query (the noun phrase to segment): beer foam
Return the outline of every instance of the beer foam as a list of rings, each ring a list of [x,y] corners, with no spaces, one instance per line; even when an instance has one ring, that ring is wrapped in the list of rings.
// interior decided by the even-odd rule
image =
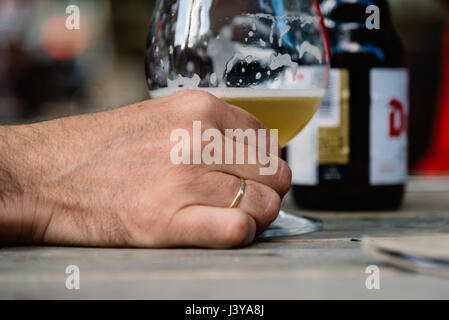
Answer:
[[[280,98],[311,97],[315,97],[320,98],[324,97],[325,89],[285,89],[263,88],[197,88],[193,90],[205,91],[221,99],[226,98],[230,99],[235,98],[265,98],[276,97]],[[168,96],[183,90],[182,88],[164,88],[150,91],[150,97],[157,98]]]

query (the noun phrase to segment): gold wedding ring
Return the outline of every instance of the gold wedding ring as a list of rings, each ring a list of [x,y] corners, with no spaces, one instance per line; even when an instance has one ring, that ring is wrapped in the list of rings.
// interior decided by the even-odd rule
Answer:
[[[242,178],[240,178],[241,184],[240,189],[234,200],[231,205],[230,208],[237,208],[241,201],[244,195],[246,188],[246,181]]]

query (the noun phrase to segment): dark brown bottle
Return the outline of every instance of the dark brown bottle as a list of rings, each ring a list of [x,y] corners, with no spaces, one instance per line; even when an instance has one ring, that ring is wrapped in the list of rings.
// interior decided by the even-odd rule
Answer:
[[[293,170],[293,197],[300,206],[309,209],[350,210],[387,210],[399,208],[403,202],[407,171],[407,156],[408,76],[403,46],[393,26],[387,0],[322,0],[321,7],[327,28],[331,52],[331,62],[330,85],[325,101],[310,128],[289,146],[288,158]],[[311,167],[310,160],[315,147],[316,151],[316,165]],[[309,161],[308,165],[301,165],[304,160]],[[310,145],[314,138],[317,145]]]

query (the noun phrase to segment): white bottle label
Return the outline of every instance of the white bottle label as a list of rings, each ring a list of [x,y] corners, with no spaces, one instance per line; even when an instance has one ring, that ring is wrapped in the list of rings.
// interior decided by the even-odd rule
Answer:
[[[371,103],[370,112],[370,184],[374,186],[389,185],[396,185],[405,183],[408,171],[407,158],[408,139],[407,128],[409,106],[408,95],[408,73],[406,69],[376,69],[371,69],[370,82]]]
[[[340,126],[341,122],[340,100],[341,100],[341,69],[330,69],[328,87],[320,109],[311,121],[302,132],[289,143],[288,162],[292,170],[292,184],[299,185],[314,186],[319,184],[319,179],[320,147],[319,149],[320,128],[331,128]]]
[[[317,114],[311,121],[288,145],[288,162],[292,170],[292,183],[295,185],[299,185],[314,186],[319,184],[318,176],[318,135]]]

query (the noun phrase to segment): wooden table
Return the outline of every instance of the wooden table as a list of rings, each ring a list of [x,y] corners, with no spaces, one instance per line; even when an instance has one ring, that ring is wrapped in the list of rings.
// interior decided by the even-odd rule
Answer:
[[[449,279],[411,273],[397,269],[377,258],[362,252],[360,240],[364,235],[376,238],[426,234],[440,232],[449,232],[449,179],[425,181],[414,178],[409,187],[405,206],[401,211],[374,213],[327,213],[295,211],[299,213],[324,219],[325,229],[317,233],[295,238],[269,242],[257,243],[247,248],[236,250],[155,250],[40,247],[17,247],[0,249],[0,298],[77,299],[105,298],[110,299],[329,299],[362,299],[449,298]],[[380,269],[380,290],[368,290],[365,285],[366,277],[365,271],[368,265],[377,265]],[[68,290],[65,285],[68,276],[65,272],[68,265],[77,265],[80,270],[80,290]]]

